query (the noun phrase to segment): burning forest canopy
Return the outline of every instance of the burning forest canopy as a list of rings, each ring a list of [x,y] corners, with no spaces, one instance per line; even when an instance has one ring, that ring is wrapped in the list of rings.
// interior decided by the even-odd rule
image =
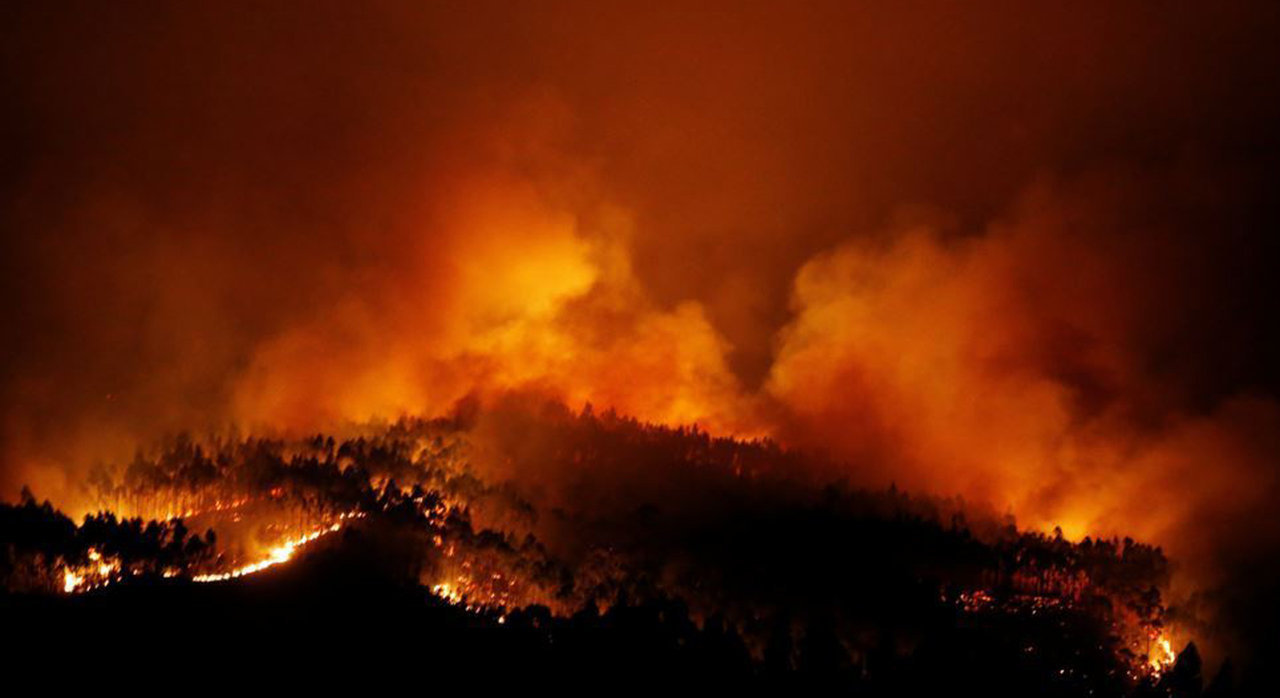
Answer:
[[[1178,613],[1163,603],[1170,565],[1159,549],[1127,539],[1071,542],[1060,536],[1018,531],[1011,520],[977,515],[961,502],[796,480],[803,458],[768,442],[744,442],[690,429],[649,425],[613,414],[570,413],[558,404],[512,400],[484,412],[438,420],[407,420],[340,440],[320,435],[300,440],[177,440],[123,468],[96,467],[83,488],[94,509],[113,513],[87,515],[80,525],[27,494],[17,506],[4,505],[5,586],[18,596],[115,592],[106,587],[224,582],[289,561],[298,550],[339,540],[375,539],[382,573],[501,626],[541,629],[552,639],[616,623],[627,614],[655,614],[659,632],[686,636],[693,647],[678,650],[737,681],[756,672],[780,688],[802,680],[823,687],[895,692],[929,685],[908,678],[912,669],[949,667],[931,653],[952,653],[971,641],[990,645],[969,670],[1010,672],[989,682],[997,692],[1037,690],[1115,694],[1182,688],[1187,660],[1176,666],[1168,626]],[[519,474],[543,459],[563,469],[555,487]]]
[[[282,623],[348,613],[353,634],[367,616],[416,618],[435,653],[455,639],[477,655],[562,677],[636,673],[768,691],[832,688],[883,694],[930,693],[954,680],[992,693],[1078,695],[1268,692],[1280,585],[1280,376],[1275,332],[1278,8],[1248,0],[1219,6],[786,3],[378,3],[8,3],[0,11],[0,81],[6,151],[0,167],[0,525],[4,614],[122,627],[129,617],[261,618],[265,607],[295,609]],[[382,649],[412,663],[410,645]]]

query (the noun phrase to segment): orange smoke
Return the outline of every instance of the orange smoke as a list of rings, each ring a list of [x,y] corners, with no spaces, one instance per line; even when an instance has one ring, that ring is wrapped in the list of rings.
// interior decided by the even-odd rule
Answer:
[[[1043,185],[1031,191],[1010,214],[979,237],[946,238],[925,225],[870,241],[851,241],[808,262],[798,274],[793,297],[795,319],[782,332],[766,392],[785,407],[784,439],[846,457],[857,478],[879,484],[895,481],[909,490],[955,493],[1011,511],[1022,524],[1045,529],[1060,526],[1069,537],[1131,535],[1164,544],[1177,555],[1202,557],[1219,551],[1214,542],[1262,512],[1275,495],[1280,404],[1245,393],[1223,395],[1199,406],[1178,376],[1162,375],[1148,343],[1165,338],[1186,342],[1178,325],[1197,288],[1186,286],[1198,263],[1184,241],[1120,227],[1115,201],[1098,194],[1110,177],[1058,189]]]
[[[776,334],[774,364],[759,390],[748,389],[729,367],[731,347],[694,299],[663,308],[649,298],[631,263],[635,222],[623,208],[596,199],[590,209],[568,207],[547,183],[498,175],[458,177],[421,218],[423,245],[408,244],[403,272],[365,281],[328,309],[257,346],[233,393],[237,421],[254,429],[319,430],[350,422],[445,413],[467,395],[533,390],[563,400],[576,410],[589,403],[658,423],[697,423],[720,434],[774,437],[788,444],[828,452],[848,465],[839,475],[867,485],[899,484],[912,491],[954,494],[1013,513],[1022,524],[1047,530],[1060,526],[1069,537],[1131,535],[1164,544],[1176,555],[1198,559],[1217,553],[1215,542],[1267,505],[1277,487],[1272,465],[1280,408],[1270,399],[1230,392],[1205,398],[1195,390],[1194,375],[1173,374],[1157,360],[1163,341],[1191,342],[1183,312],[1215,283],[1197,276],[1197,243],[1167,230],[1171,217],[1135,218],[1145,195],[1174,187],[1165,176],[1123,170],[1069,181],[1042,181],[979,235],[959,236],[928,220],[849,240],[808,260],[794,276],[791,320]]]
[[[650,302],[632,269],[626,248],[633,230],[625,212],[606,207],[589,224],[554,205],[531,182],[498,176],[464,178],[440,198],[446,202],[422,226],[430,247],[409,245],[409,272],[391,281],[374,279],[310,322],[290,329],[260,346],[235,391],[236,413],[242,423],[270,428],[321,429],[337,423],[445,413],[462,397],[477,392],[537,389],[577,407],[591,402],[659,423],[699,423],[735,433],[748,427],[741,386],[725,364],[726,344],[696,301],[661,310]]]
[[[467,3],[466,7],[389,0],[358,8],[339,3],[245,13],[220,2],[156,12],[140,7],[16,8],[1,28],[0,82],[11,104],[0,120],[13,146],[0,171],[0,290],[7,315],[0,350],[0,485],[11,498],[24,482],[56,500],[75,496],[79,477],[96,459],[126,461],[137,445],[180,430],[312,431],[404,414],[441,415],[464,397],[516,390],[738,436],[770,435],[791,446],[830,452],[857,484],[897,484],[988,503],[1029,525],[1150,538],[1177,553],[1242,567],[1280,547],[1280,526],[1253,524],[1280,495],[1274,312],[1277,140],[1278,15],[1272,3],[1156,9],[1117,2],[1088,9],[975,3],[951,8],[824,2],[785,4]]]

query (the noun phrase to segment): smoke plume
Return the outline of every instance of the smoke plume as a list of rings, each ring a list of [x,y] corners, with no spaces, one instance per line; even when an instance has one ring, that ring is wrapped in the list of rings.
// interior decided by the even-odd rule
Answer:
[[[0,290],[7,311],[0,351],[0,486],[68,499],[93,461],[125,459],[140,444],[177,431],[301,434],[375,420],[450,414],[460,401],[517,391],[725,435],[772,438],[843,464],[830,477],[965,498],[1069,535],[1131,535],[1166,546],[1203,603],[1240,603],[1208,595],[1280,549],[1280,532],[1266,513],[1280,500],[1280,404],[1274,327],[1277,9],[1266,2],[1178,8],[1122,3],[1090,8],[858,7],[845,3],[764,4],[566,3],[366,4],[10,5],[0,26],[6,153],[0,173]]]

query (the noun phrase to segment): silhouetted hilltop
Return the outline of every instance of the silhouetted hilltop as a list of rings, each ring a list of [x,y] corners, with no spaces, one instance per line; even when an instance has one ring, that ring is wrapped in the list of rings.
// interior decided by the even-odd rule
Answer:
[[[78,524],[28,493],[18,505],[0,505],[0,568],[6,612],[37,636],[53,627],[92,638],[101,628],[126,629],[132,641],[177,635],[183,649],[256,663],[327,660],[354,673],[403,661],[459,675],[501,666],[504,677],[537,676],[582,686],[657,684],[767,690],[838,689],[872,695],[932,694],[961,687],[991,695],[1165,695],[1205,681],[1186,654],[1176,663],[1164,635],[1167,562],[1159,550],[1130,540],[1083,540],[1027,532],[954,501],[858,489],[826,477],[826,464],[767,442],[747,442],[544,405],[438,420],[408,420],[341,439],[322,435],[299,440],[179,438],[121,468],[98,467],[85,488],[100,508],[162,514],[159,520],[94,513]],[[90,640],[76,654],[116,653]]]

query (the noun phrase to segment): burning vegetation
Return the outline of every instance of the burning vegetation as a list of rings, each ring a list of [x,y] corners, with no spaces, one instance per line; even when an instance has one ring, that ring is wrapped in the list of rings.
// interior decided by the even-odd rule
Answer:
[[[963,502],[852,488],[840,482],[801,482],[792,475],[807,456],[766,442],[717,438],[695,428],[670,428],[544,404],[434,420],[405,420],[341,439],[321,435],[301,440],[180,438],[121,467],[96,466],[83,491],[95,512],[77,523],[26,493],[21,504],[0,508],[4,555],[0,571],[8,595],[101,593],[106,585],[217,583],[252,575],[352,536],[390,540],[398,579],[500,626],[517,625],[552,636],[574,626],[590,627],[629,609],[665,608],[662,618],[676,612],[697,636],[712,632],[741,653],[741,670],[783,682],[795,676],[851,687],[892,687],[907,667],[939,661],[930,654],[956,642],[994,643],[985,662],[1006,654],[1017,680],[1057,690],[1102,695],[1167,694],[1177,657],[1162,594],[1169,581],[1169,564],[1159,549],[1127,539],[1071,540],[1017,529],[1012,520],[971,511]],[[521,471],[520,457],[550,458],[563,469],[574,499],[504,474]],[[491,420],[551,450],[517,455],[485,437]]]
[[[649,677],[659,691],[701,675],[708,693],[791,693],[835,687],[870,695],[992,694],[1069,696],[1279,694],[1280,618],[1280,197],[1280,6],[1272,0],[1177,4],[746,2],[631,0],[113,3],[0,2],[0,134],[0,567],[0,622],[37,653],[119,651],[95,676],[119,676],[120,666],[174,666],[179,688],[256,651],[273,671],[304,661],[318,681],[329,668],[385,666],[389,675],[427,677],[423,657],[493,675],[493,665],[592,678],[591,689]]]

